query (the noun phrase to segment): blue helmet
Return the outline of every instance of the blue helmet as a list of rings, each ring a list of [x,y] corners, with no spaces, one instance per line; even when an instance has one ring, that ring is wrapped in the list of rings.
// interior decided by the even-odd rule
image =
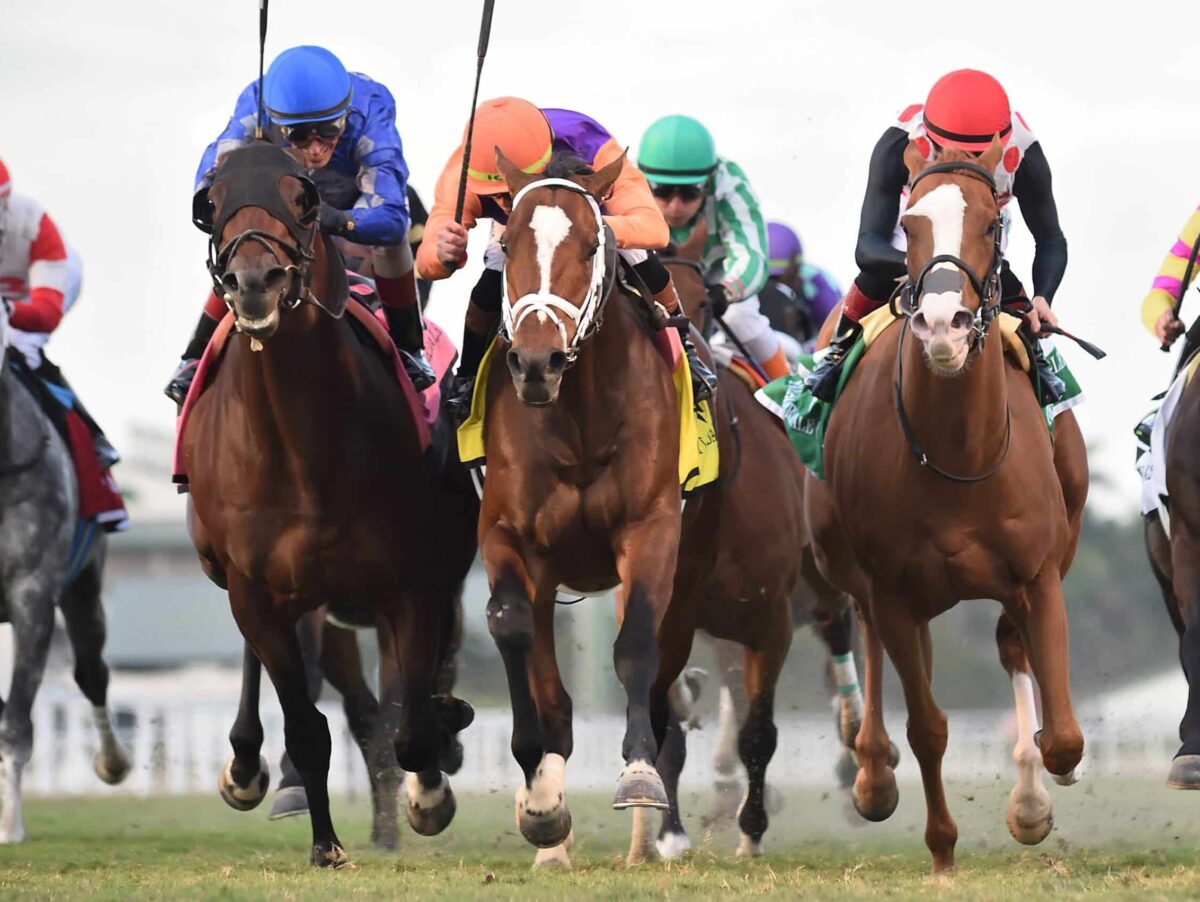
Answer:
[[[304,45],[285,50],[277,56],[265,74],[263,88],[265,109],[272,120],[279,125],[289,125],[333,119],[343,115],[350,106],[352,89],[350,76],[341,62],[332,52],[318,46]]]

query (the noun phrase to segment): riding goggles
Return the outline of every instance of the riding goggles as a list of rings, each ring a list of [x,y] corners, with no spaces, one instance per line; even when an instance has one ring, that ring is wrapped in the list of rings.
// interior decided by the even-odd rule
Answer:
[[[316,122],[308,122],[290,126],[280,126],[280,131],[285,140],[294,146],[302,146],[317,138],[327,140],[336,139],[343,133],[346,123],[346,115],[335,119]]]
[[[666,201],[677,195],[685,202],[693,202],[704,195],[704,185],[651,184],[651,192],[656,198]]]

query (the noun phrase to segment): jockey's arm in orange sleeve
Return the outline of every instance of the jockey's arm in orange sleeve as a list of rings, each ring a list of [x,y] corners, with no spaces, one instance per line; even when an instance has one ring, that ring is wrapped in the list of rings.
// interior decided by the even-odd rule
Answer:
[[[418,277],[432,281],[449,277],[453,272],[442,264],[437,255],[437,237],[444,225],[453,221],[462,169],[462,149],[461,145],[451,156],[438,179],[435,189],[433,203],[424,227],[424,234],[415,259]],[[468,189],[465,195],[462,224],[468,231],[474,227],[482,211],[480,197]]]
[[[605,220],[612,229],[619,249],[661,249],[669,243],[669,228],[652,194],[644,174],[626,157],[620,173],[604,203],[606,213]],[[622,155],[622,148],[611,138],[598,150],[591,167],[598,171]]]

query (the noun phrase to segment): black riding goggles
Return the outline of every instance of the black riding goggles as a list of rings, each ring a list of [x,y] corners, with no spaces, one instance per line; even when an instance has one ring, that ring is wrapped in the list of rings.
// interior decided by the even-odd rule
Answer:
[[[693,202],[704,195],[704,185],[685,184],[681,185],[669,184],[651,184],[651,192],[656,198],[666,201],[677,195],[685,202]]]
[[[280,132],[284,139],[294,146],[302,146],[315,139],[322,139],[326,140],[338,138],[343,133],[346,123],[346,115],[334,119],[317,122],[310,122],[287,126],[280,126]]]

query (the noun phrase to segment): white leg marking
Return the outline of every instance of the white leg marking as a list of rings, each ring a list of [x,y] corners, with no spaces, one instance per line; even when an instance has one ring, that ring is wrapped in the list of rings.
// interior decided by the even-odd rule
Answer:
[[[26,837],[23,821],[21,789],[21,779],[24,763],[15,756],[11,748],[5,746],[0,752],[0,843],[6,844],[23,842]]]
[[[632,832],[630,849],[625,863],[630,866],[658,860],[658,852],[654,838],[655,832],[653,813],[651,809],[643,808],[633,808]]]
[[[730,690],[726,686],[722,686],[719,695],[719,711],[718,734],[714,755],[714,766],[721,777],[737,779],[739,775],[740,759],[737,753],[737,737],[738,727],[736,711]]]
[[[420,783],[417,773],[406,773],[404,784],[407,799],[410,806],[421,811],[431,810],[441,803],[445,796],[449,783],[445,774],[441,774],[439,782],[435,787],[427,789]]]
[[[1035,844],[1042,841],[1053,826],[1053,814],[1050,796],[1043,783],[1042,777],[1043,769],[1041,754],[1034,739],[1038,727],[1032,679],[1026,672],[1016,671],[1012,677],[1018,736],[1012,755],[1018,769],[1017,781],[1010,795],[1006,820],[1011,833],[1019,841],[1026,844]]]
[[[550,848],[538,849],[535,857],[534,868],[549,868],[556,867],[570,869],[572,865],[568,852],[573,844],[573,831],[568,834],[567,839],[561,844]]]
[[[565,798],[565,759],[559,754],[551,753],[543,756],[530,787],[520,786],[516,795],[518,810],[528,816],[540,819],[557,812]]]
[[[692,848],[690,837],[685,833],[668,832],[656,841],[656,847],[660,857],[664,860],[672,860],[680,858]]]

